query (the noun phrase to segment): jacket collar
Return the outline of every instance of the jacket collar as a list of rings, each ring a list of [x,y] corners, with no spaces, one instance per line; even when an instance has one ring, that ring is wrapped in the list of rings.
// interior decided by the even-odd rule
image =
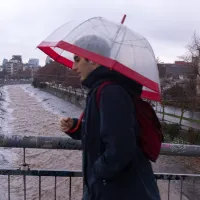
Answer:
[[[119,73],[108,68],[103,66],[100,66],[95,69],[95,70],[91,72],[88,76],[82,83],[82,85],[90,89],[92,89],[96,87],[98,85],[105,81],[112,81],[116,83],[121,85],[123,87],[129,92],[134,95],[141,96],[142,90],[142,85],[139,84],[135,81],[126,77]]]

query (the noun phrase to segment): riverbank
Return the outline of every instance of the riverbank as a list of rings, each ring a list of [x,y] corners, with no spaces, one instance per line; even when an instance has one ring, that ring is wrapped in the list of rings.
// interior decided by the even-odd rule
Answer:
[[[199,120],[185,117],[182,117],[182,120],[190,121],[191,122],[195,122],[200,124],[200,118]],[[165,111],[164,115],[165,115],[173,117],[180,119],[181,119],[181,116],[175,115],[176,114],[166,113]],[[159,113],[163,115],[163,112],[156,111],[158,112],[156,113]]]
[[[69,87],[67,88],[60,87],[56,87],[51,85],[46,85],[46,86],[42,88],[37,88],[43,91],[47,92],[56,96],[64,100],[66,100],[74,104],[82,109],[84,109],[85,104],[86,92],[87,91],[82,91],[79,89],[76,91]],[[191,121],[183,119],[181,124],[183,128],[187,130],[187,129],[192,128],[200,130],[200,123],[195,121]],[[179,123],[180,119],[180,118],[175,117],[170,113],[169,115],[165,115],[164,121],[167,123]],[[160,120],[162,120],[162,112],[159,111],[159,107],[157,107],[157,115]]]

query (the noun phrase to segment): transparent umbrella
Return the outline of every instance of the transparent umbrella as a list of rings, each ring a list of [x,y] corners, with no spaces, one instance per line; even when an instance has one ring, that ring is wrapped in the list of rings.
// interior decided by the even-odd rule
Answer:
[[[72,69],[74,54],[83,57],[107,67],[120,73],[127,77],[136,81],[144,86],[143,89],[142,97],[152,100],[160,101],[160,83],[157,65],[154,53],[148,41],[141,35],[133,31],[123,24],[126,17],[126,14],[120,23],[113,22],[101,17],[96,17],[80,22],[74,22],[74,21],[67,23],[56,30],[42,42],[37,47],[56,61]]]

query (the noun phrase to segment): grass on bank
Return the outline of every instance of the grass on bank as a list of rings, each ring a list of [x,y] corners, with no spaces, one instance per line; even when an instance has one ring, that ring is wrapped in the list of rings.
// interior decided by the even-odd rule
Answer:
[[[186,120],[191,122],[195,122],[200,124],[200,120],[189,118],[184,117],[181,119]],[[163,115],[174,117],[180,119],[182,118],[180,116],[168,113],[166,113]],[[162,114],[164,113],[157,111],[157,113]]]
[[[190,128],[187,130],[183,130],[179,124],[169,124],[162,122],[162,128],[164,135],[164,142],[166,143],[183,144],[200,145],[200,130],[194,129],[195,128]]]

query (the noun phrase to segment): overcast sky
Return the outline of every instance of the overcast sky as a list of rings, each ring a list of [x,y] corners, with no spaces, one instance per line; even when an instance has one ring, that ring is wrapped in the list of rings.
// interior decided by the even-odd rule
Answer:
[[[185,45],[190,42],[190,39],[194,31],[200,34],[200,0],[194,0],[124,0],[53,0],[0,0],[0,65],[2,62],[3,58],[10,59],[13,54],[23,55],[23,62],[27,62],[29,58],[40,58],[40,64],[43,65],[47,56],[35,47],[50,34],[50,33],[63,24],[69,21],[83,18],[85,19],[96,16],[101,16],[116,22],[120,22],[124,13],[127,14],[126,25],[135,31],[138,32],[147,38],[152,46],[156,56],[159,57],[161,61],[168,62],[172,62],[177,59],[177,56],[182,55],[185,51]]]

